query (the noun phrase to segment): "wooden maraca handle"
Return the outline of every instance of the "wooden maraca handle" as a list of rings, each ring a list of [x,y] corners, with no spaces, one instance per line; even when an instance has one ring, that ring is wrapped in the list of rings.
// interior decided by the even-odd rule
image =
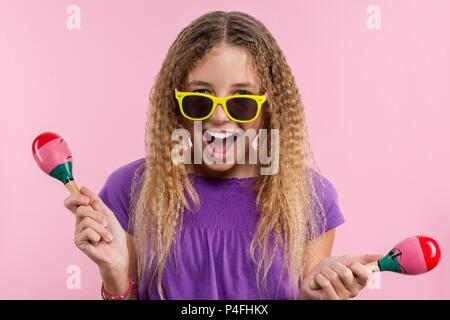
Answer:
[[[378,263],[378,261],[374,261],[370,263],[365,265],[365,266],[369,268],[370,272],[372,273],[380,271]],[[310,288],[313,290],[317,290],[321,289],[321,288],[314,279],[310,282]]]
[[[80,191],[78,187],[75,182],[75,180],[72,180],[63,185],[65,185],[65,186],[69,191],[72,195],[75,194],[80,194]],[[92,209],[93,209],[91,205],[87,205]]]
[[[63,185],[65,185],[65,186],[69,191],[72,195],[75,194],[80,194],[80,191],[74,180],[72,180]]]

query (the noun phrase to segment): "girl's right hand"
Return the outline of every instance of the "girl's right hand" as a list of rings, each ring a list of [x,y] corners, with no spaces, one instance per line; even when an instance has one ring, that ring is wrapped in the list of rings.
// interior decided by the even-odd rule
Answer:
[[[76,215],[76,221],[74,241],[76,246],[97,264],[102,273],[113,274],[121,273],[127,275],[129,271],[129,256],[126,233],[111,210],[104,204],[100,197],[86,187],[80,189],[81,194],[70,195],[64,202],[64,206],[69,210]]]

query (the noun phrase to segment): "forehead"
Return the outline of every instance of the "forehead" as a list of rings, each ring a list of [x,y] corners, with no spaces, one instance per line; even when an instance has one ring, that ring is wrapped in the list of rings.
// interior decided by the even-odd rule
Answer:
[[[195,80],[200,80],[212,83],[229,83],[250,82],[257,83],[257,74],[253,64],[253,58],[251,54],[246,48],[230,44],[221,44],[212,48],[198,63],[188,75],[188,82]]]

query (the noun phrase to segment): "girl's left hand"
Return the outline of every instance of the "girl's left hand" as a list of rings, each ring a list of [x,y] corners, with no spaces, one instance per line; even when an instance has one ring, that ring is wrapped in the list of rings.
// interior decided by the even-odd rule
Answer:
[[[369,254],[371,255],[350,256],[330,257],[323,260],[304,278],[300,288],[300,298],[303,300],[339,300],[352,298],[356,297],[359,293],[367,284],[371,275],[370,269],[363,265],[378,260],[384,256],[380,255]],[[313,278],[322,289],[317,290],[313,290],[310,286]]]

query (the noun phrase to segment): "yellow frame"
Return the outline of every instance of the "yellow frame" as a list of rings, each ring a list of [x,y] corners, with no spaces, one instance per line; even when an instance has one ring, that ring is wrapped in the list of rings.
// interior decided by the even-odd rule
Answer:
[[[258,117],[261,109],[262,104],[266,101],[266,95],[233,95],[221,98],[207,94],[196,92],[186,92],[176,91],[175,94],[182,115],[188,119],[195,121],[199,121],[207,119],[214,113],[216,109],[218,104],[221,104],[227,116],[230,120],[242,123],[252,122]],[[255,117],[249,120],[239,120],[232,117],[228,111],[226,104],[227,101],[234,98],[248,98],[252,99],[257,102],[257,111]],[[202,118],[193,118],[185,114],[182,104],[183,99],[188,96],[200,96],[208,98],[213,101],[213,106],[210,113],[206,116]]]

